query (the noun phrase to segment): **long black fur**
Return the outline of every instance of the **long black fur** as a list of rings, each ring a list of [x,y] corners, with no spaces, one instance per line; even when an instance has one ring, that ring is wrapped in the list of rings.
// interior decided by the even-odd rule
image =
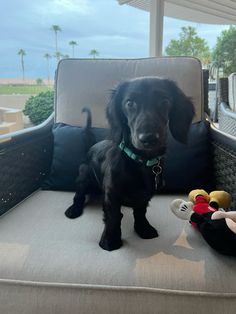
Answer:
[[[110,251],[120,248],[122,244],[121,235],[121,222],[122,216],[121,209],[122,205],[133,208],[134,220],[134,229],[141,238],[146,239],[157,237],[158,233],[154,227],[150,225],[146,217],[147,206],[155,191],[155,176],[151,167],[147,167],[144,163],[140,163],[127,156],[119,147],[121,141],[144,161],[162,156],[166,150],[166,139],[168,126],[174,138],[180,142],[185,143],[194,113],[194,108],[191,101],[177,86],[173,81],[156,77],[144,77],[123,82],[113,91],[107,109],[107,118],[110,125],[111,139],[100,142],[92,146],[88,153],[87,162],[80,166],[79,173],[77,191],[72,205],[66,210],[65,215],[69,218],[76,218],[82,214],[86,195],[92,193],[103,192],[104,229],[99,244],[104,249]],[[87,130],[90,130],[91,118],[89,114],[88,119]]]

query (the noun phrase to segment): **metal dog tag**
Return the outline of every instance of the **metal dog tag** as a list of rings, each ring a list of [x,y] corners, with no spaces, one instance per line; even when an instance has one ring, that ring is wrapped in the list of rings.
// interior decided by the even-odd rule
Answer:
[[[162,172],[162,167],[160,165],[160,161],[158,164],[152,167],[152,171],[155,175],[155,190],[157,190],[158,186],[158,177]]]

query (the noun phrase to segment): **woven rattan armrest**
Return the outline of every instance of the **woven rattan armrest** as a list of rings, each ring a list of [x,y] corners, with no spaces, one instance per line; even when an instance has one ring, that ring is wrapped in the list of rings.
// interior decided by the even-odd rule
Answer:
[[[218,111],[218,115],[219,129],[224,132],[230,134],[234,136],[236,136],[236,113],[231,110],[229,106],[229,102],[228,83],[228,78],[220,78],[219,83],[219,98]]]
[[[48,172],[51,164],[53,145],[53,139],[51,130],[53,122],[53,114],[49,119],[39,126],[13,133],[8,134],[0,137],[0,215],[4,213],[38,189]]]
[[[213,173],[214,173],[216,189],[221,190],[225,190],[232,195],[232,204],[231,209],[236,210],[236,137],[230,135],[220,131],[213,126],[211,128],[211,139],[213,163]]]
[[[224,102],[221,102],[219,106],[219,120],[218,118],[219,125],[219,129],[224,132],[230,134],[234,136],[236,136],[236,113],[231,110],[230,109],[228,105]]]
[[[219,81],[219,92],[218,90],[219,96],[219,101],[220,103],[223,102],[227,104],[228,104],[228,77],[223,77],[225,78],[220,78]]]

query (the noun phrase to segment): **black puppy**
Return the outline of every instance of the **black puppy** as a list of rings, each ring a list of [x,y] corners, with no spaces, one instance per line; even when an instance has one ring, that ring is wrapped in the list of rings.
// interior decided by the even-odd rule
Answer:
[[[121,209],[122,205],[133,208],[134,220],[134,229],[139,236],[144,239],[150,239],[158,236],[156,229],[150,225],[146,217],[146,212],[148,204],[158,186],[158,176],[161,171],[160,161],[166,150],[166,140],[168,126],[174,138],[182,143],[186,142],[188,132],[194,113],[194,108],[191,101],[176,85],[173,81],[156,77],[144,77],[123,82],[114,90],[107,108],[107,117],[110,125],[111,135],[111,140],[106,140],[96,144],[89,150],[86,163],[81,165],[79,170],[78,185],[73,204],[66,210],[65,215],[69,218],[76,218],[82,214],[86,195],[98,190],[102,191],[104,196],[103,205],[105,227],[99,243],[102,248],[109,251],[120,248],[122,244],[121,235],[121,222],[122,216]]]

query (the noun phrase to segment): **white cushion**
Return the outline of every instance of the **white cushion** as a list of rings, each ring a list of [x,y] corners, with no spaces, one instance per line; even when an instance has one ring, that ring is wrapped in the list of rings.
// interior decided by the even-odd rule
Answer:
[[[228,80],[228,93],[229,105],[232,111],[236,112],[236,73],[233,73],[229,75]]]
[[[106,127],[105,109],[108,102],[111,91],[120,81],[136,77],[145,76],[158,76],[174,80],[187,96],[191,97],[195,106],[196,114],[194,122],[200,121],[203,116],[203,96],[202,73],[202,68],[200,63],[197,59],[188,57],[165,57],[161,58],[131,59],[128,60],[85,59],[67,59],[61,60],[58,66],[56,77],[56,102],[55,106],[56,118],[56,122],[62,122],[77,126],[83,126],[86,118],[81,114],[81,110],[85,105],[91,108],[93,116],[93,126],[102,127]]]
[[[70,220],[63,215],[65,210],[71,203],[74,193],[39,191],[20,204],[0,219],[0,313],[9,314],[74,314],[103,313],[116,314],[179,313],[186,314],[194,313],[205,314],[214,308],[214,314],[234,314],[236,307],[236,266],[235,259],[217,254],[204,241],[198,231],[191,227],[189,223],[176,218],[169,209],[170,202],[177,197],[157,195],[152,199],[148,212],[149,221],[159,230],[159,237],[151,240],[140,239],[133,231],[133,218],[131,209],[123,208],[122,233],[124,244],[118,251],[106,252],[97,245],[103,229],[101,205],[91,204],[86,207],[83,215],[78,219]]]

